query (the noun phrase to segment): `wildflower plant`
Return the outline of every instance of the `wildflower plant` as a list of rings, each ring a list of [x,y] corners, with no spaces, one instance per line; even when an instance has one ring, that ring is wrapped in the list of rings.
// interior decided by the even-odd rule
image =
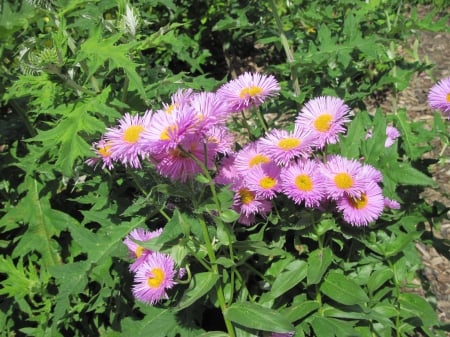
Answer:
[[[385,89],[395,95],[407,86],[411,75],[432,68],[419,60],[410,62],[397,55],[394,46],[418,29],[445,30],[447,17],[434,21],[434,13],[419,19],[415,9],[384,3],[360,1],[335,4],[327,2],[251,2],[244,8],[239,1],[192,2],[82,0],[75,2],[55,0],[2,2],[0,32],[2,39],[0,165],[0,252],[0,336],[150,336],[185,337],[415,336],[443,336],[444,325],[439,322],[431,296],[409,291],[420,277],[421,260],[414,243],[438,244],[426,226],[436,230],[449,208],[438,202],[430,206],[419,196],[424,187],[437,187],[429,171],[431,162],[423,159],[433,149],[429,144],[440,140],[443,149],[433,164],[444,164],[448,135],[446,79],[436,82],[429,95],[430,109],[436,110],[431,124],[410,120],[405,109],[396,105],[389,113],[379,108],[367,109],[366,99]],[[225,65],[242,58],[233,56],[253,49],[253,60],[264,68],[231,71]],[[408,9],[408,20],[399,14]]]

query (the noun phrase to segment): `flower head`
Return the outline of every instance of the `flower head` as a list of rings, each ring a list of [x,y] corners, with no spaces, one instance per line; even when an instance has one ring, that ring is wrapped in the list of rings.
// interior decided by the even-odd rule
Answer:
[[[308,101],[301,110],[296,119],[296,124],[301,128],[305,128],[311,130],[317,137],[318,147],[322,148],[324,145],[337,143],[339,134],[345,132],[344,124],[350,121],[349,117],[350,108],[340,98],[329,96],[320,96]]]
[[[305,160],[294,163],[282,169],[280,177],[281,177],[281,184],[283,193],[285,194],[297,204],[304,202],[306,207],[318,207],[325,195],[325,186],[321,175],[318,169],[319,164],[311,160]]]
[[[114,167],[113,163],[112,154],[110,150],[111,146],[108,142],[101,138],[98,142],[94,142],[92,145],[92,150],[95,152],[96,156],[88,159],[86,162],[88,165],[96,167],[101,161],[102,165],[102,169],[106,168],[110,170]]]
[[[337,208],[343,213],[343,217],[346,222],[354,226],[365,226],[380,217],[384,207],[384,199],[381,188],[373,181],[369,181],[358,197],[345,194],[336,201]]]
[[[140,157],[145,156],[145,151],[143,147],[143,142],[142,135],[146,129],[150,128],[151,116],[152,111],[146,111],[143,116],[135,115],[133,116],[127,112],[119,121],[118,126],[107,129],[105,136],[112,159],[120,161],[125,165],[135,168],[141,168]]]
[[[286,165],[293,159],[297,157],[303,157],[305,158],[309,156],[316,139],[315,135],[306,129],[296,127],[291,133],[285,130],[273,130],[260,140],[260,148],[263,153],[265,153],[279,165]]]
[[[275,197],[277,192],[281,191],[280,173],[280,169],[275,163],[271,162],[261,165],[257,166],[249,171],[247,173],[243,178],[247,185],[249,189],[255,192],[257,196],[266,199],[271,199]]]
[[[174,279],[178,276],[178,271],[175,265],[173,258],[168,255],[157,252],[152,253],[154,254],[149,255],[139,268],[136,271],[134,280],[135,282],[132,289],[133,295],[140,301],[153,305],[163,299],[167,299],[168,297],[166,290],[171,289],[176,283]]]
[[[271,162],[271,158],[266,153],[262,151],[258,141],[251,143],[246,145],[244,148],[237,152],[235,162],[235,166],[237,171],[244,174],[249,170],[257,166],[267,163]]]
[[[243,224],[249,225],[255,221],[255,215],[258,214],[264,217],[271,211],[272,205],[270,201],[266,199],[257,196],[256,192],[251,190],[242,182],[237,182],[232,188],[235,193],[233,207],[233,209],[241,214],[241,216],[238,221]]]
[[[139,244],[134,241],[138,241],[145,242],[153,238],[158,237],[162,232],[162,228],[154,231],[148,231],[142,228],[137,228],[132,230],[123,242],[127,247],[130,253],[130,256],[136,260],[130,265],[130,271],[136,271],[145,260],[147,256],[153,253],[152,251],[139,245]]]
[[[447,118],[450,119],[450,76],[441,80],[430,88],[428,95],[428,102],[431,108],[439,110],[446,115]]]
[[[386,148],[392,146],[397,138],[400,137],[400,133],[398,129],[392,126],[387,126],[386,129],[386,135],[387,137],[385,141],[385,145],[384,145]]]
[[[265,75],[257,73],[251,73],[247,72],[225,84],[217,90],[217,94],[230,105],[230,110],[233,112],[238,112],[253,107],[261,105],[267,98],[278,94],[280,88],[278,83],[272,75]]]

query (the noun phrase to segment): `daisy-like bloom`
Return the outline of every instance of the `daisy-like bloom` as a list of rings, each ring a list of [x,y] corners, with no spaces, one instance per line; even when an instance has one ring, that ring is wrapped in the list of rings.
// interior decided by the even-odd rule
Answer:
[[[212,143],[216,145],[216,149],[218,153],[229,154],[233,152],[232,147],[233,149],[234,143],[234,137],[229,130],[225,125],[220,125],[220,124],[212,127],[206,131],[205,135],[205,139],[207,143]]]
[[[283,168],[280,175],[282,191],[285,194],[297,204],[304,203],[307,208],[318,207],[325,196],[325,187],[323,179],[318,169],[318,163],[312,160],[303,160]]]
[[[256,192],[256,196],[266,199],[271,199],[275,197],[277,193],[281,191],[280,169],[275,163],[272,162],[257,166],[249,171],[242,177],[250,190]]]
[[[201,92],[191,96],[191,99],[189,103],[195,114],[196,119],[195,126],[196,132],[200,132],[213,126],[224,123],[230,114],[228,105],[216,93],[208,92]]]
[[[233,184],[242,179],[240,175],[236,170],[234,165],[235,157],[235,153],[230,153],[220,161],[219,168],[217,174],[214,178],[214,182],[218,184],[225,185]]]
[[[359,174],[360,176],[369,180],[373,180],[373,181],[378,183],[382,182],[383,178],[382,173],[370,164],[362,164],[361,169]]]
[[[202,172],[201,168],[195,160],[189,155],[193,156],[203,163],[206,157],[207,162],[205,164],[208,169],[212,168],[214,158],[217,153],[217,145],[213,143],[204,143],[202,139],[195,135],[190,135],[185,137],[177,148],[170,148],[165,152],[160,152],[153,155],[152,158],[156,163],[156,169],[162,176],[167,177],[173,180],[177,180],[183,182],[194,177],[197,174]],[[205,155],[205,146],[207,152]]]
[[[393,145],[395,141],[399,136],[400,138],[400,133],[398,129],[392,126],[387,126],[386,129],[386,135],[387,137],[385,141],[385,145],[383,145],[387,148]]]
[[[385,197],[384,200],[384,204],[385,208],[392,209],[400,209],[401,207],[399,202],[395,200],[391,199]]]
[[[130,270],[134,272],[140,267],[147,257],[149,255],[153,253],[152,251],[148,249],[143,247],[134,241],[146,242],[151,239],[159,236],[162,232],[162,228],[154,231],[148,231],[142,228],[136,228],[131,231],[128,236],[124,239],[123,243],[127,246],[131,257],[136,260],[130,265]]]
[[[344,102],[342,99],[330,96],[320,96],[308,101],[301,110],[296,119],[296,124],[301,128],[305,128],[312,131],[317,137],[318,147],[321,148],[327,144],[333,144],[338,142],[339,134],[345,132],[344,124],[350,121],[349,117],[350,109]]]
[[[97,142],[92,143],[92,150],[95,152],[96,156],[92,158],[89,158],[86,162],[88,165],[96,167],[101,161],[102,165],[102,169],[106,168],[110,170],[114,167],[113,163],[112,154],[110,150],[111,146],[102,138]]]
[[[185,137],[191,133],[190,130],[191,126],[195,123],[195,113],[188,105],[184,104],[172,110],[170,114],[161,109],[152,115],[152,125],[142,133],[142,139],[145,144],[145,150],[152,154],[164,152],[169,149],[175,149]]]
[[[191,89],[178,89],[171,97],[171,104],[163,103],[163,111],[164,111],[169,114],[175,109],[177,109],[181,106],[190,102],[191,95],[193,94],[193,90]]]
[[[260,140],[260,146],[261,152],[266,153],[276,163],[283,166],[288,164],[293,159],[297,157],[302,157],[307,158],[310,154],[315,143],[316,138],[313,133],[306,129],[295,127],[293,131],[289,132],[285,130],[273,130]]]
[[[230,105],[230,111],[233,112],[241,112],[240,111],[261,105],[267,98],[278,94],[280,87],[274,76],[270,75],[265,75],[257,73],[252,73],[246,72],[235,79],[223,85],[218,89],[217,94],[226,102]]]
[[[236,170],[241,173],[246,174],[248,170],[260,165],[271,162],[271,158],[265,153],[261,151],[261,148],[258,141],[248,144],[242,149],[237,152],[235,163]]]
[[[132,289],[133,294],[138,300],[148,304],[153,305],[164,299],[168,299],[167,290],[172,288],[176,283],[175,279],[178,274],[174,259],[168,255],[158,252],[154,252],[146,258],[146,259],[136,271],[134,280],[135,282]]]
[[[270,201],[266,199],[257,196],[255,192],[251,190],[242,182],[237,184],[232,188],[235,192],[233,206],[232,208],[236,211],[247,216],[258,214],[264,216],[271,211],[272,205]]]
[[[450,76],[441,80],[430,88],[428,95],[428,102],[431,108],[439,110],[450,120]]]
[[[320,167],[320,171],[324,179],[326,193],[330,198],[335,199],[340,197],[346,194],[352,197],[359,197],[361,193],[365,188],[368,179],[361,174],[362,170],[362,164],[354,160],[351,160],[338,155],[333,155],[328,158],[327,162]]]
[[[105,136],[108,146],[110,146],[109,150],[113,159],[121,162],[126,166],[130,166],[134,168],[140,168],[141,166],[140,157],[145,155],[142,142],[142,135],[144,131],[150,127],[151,117],[151,111],[149,110],[142,116],[136,115],[132,116],[131,114],[127,113],[120,119],[117,127],[107,129]]]
[[[354,226],[366,226],[380,217],[384,207],[384,199],[381,188],[373,181],[369,181],[366,186],[363,192],[357,197],[345,194],[336,201],[337,209],[342,212],[344,220],[348,223]]]

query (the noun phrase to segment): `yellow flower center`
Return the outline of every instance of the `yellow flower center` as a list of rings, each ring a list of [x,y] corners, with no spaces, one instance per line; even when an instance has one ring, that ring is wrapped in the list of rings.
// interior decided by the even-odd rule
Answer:
[[[360,209],[362,209],[366,207],[368,203],[368,199],[366,194],[362,193],[360,197],[359,198],[353,197],[349,197],[348,200],[350,204],[353,208]]]
[[[111,156],[112,153],[110,151],[111,146],[107,145],[104,146],[98,149],[98,153],[103,157],[107,157]]]
[[[170,133],[175,132],[178,128],[179,127],[175,124],[169,126],[162,131],[160,135],[160,140],[171,140]]]
[[[240,188],[238,194],[239,192],[239,196],[242,203],[246,205],[250,203],[254,200],[254,194],[249,190],[245,188]]]
[[[347,189],[353,186],[353,180],[351,176],[347,173],[339,173],[335,175],[334,180],[335,183],[338,188],[343,189]]]
[[[251,168],[257,165],[270,162],[270,159],[267,157],[261,154],[256,154],[249,162],[249,167]]]
[[[299,174],[295,179],[295,184],[298,189],[302,191],[311,191],[313,188],[313,183],[309,175],[305,174]]]
[[[151,288],[158,288],[164,280],[165,276],[165,274],[163,270],[159,268],[153,268],[151,271],[152,276],[148,278],[147,283]]]
[[[450,102],[450,94],[449,92],[446,96],[446,100],[449,104]]]
[[[138,246],[135,251],[135,254],[137,258],[141,257],[145,250],[145,248],[140,246]]]
[[[130,143],[135,143],[139,140],[140,134],[144,129],[145,128],[141,125],[134,125],[129,127],[125,130],[123,139],[127,142]]]
[[[166,108],[165,112],[168,114],[171,114],[173,110],[179,106],[179,104],[175,103],[170,105]]]
[[[278,147],[284,150],[288,150],[293,149],[297,147],[301,144],[301,141],[299,139],[295,138],[284,138],[286,139],[281,139],[278,143]]]
[[[256,86],[252,86],[252,87],[245,88],[240,91],[239,97],[242,98],[253,97],[258,95],[262,93],[263,91],[264,90],[260,87]]]
[[[324,132],[328,131],[331,125],[332,119],[333,118],[331,114],[321,114],[314,122],[314,126],[318,132]]]
[[[259,184],[262,188],[266,189],[270,189],[274,187],[276,185],[277,181],[277,180],[271,177],[266,176],[262,178],[261,178],[259,182]]]

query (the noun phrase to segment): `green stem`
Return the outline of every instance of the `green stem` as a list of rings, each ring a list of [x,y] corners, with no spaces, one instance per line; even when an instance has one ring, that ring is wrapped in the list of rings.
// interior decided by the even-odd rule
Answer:
[[[400,288],[399,283],[397,277],[396,269],[394,263],[393,265],[391,261],[387,256],[386,260],[389,266],[393,272],[394,274],[393,279],[395,288],[394,295],[395,300],[395,304],[397,311],[397,315],[395,320],[396,332],[396,337],[400,337],[401,333],[400,332],[400,323],[401,325],[400,318],[400,309],[401,311],[399,299],[400,295]]]
[[[291,78],[293,85],[294,91],[294,95],[298,97],[300,94],[300,86],[299,88],[297,69],[294,64],[294,56],[289,44],[288,40],[284,32],[282,24],[279,16],[278,15],[276,7],[273,0],[268,0],[269,4],[271,8],[272,13],[276,23],[280,38],[280,40],[286,55],[288,64],[289,64],[291,73]]]
[[[260,109],[258,108],[257,107],[256,112],[257,116],[261,126],[265,133],[269,132],[268,131],[268,126],[266,120],[265,120],[263,115]]]

